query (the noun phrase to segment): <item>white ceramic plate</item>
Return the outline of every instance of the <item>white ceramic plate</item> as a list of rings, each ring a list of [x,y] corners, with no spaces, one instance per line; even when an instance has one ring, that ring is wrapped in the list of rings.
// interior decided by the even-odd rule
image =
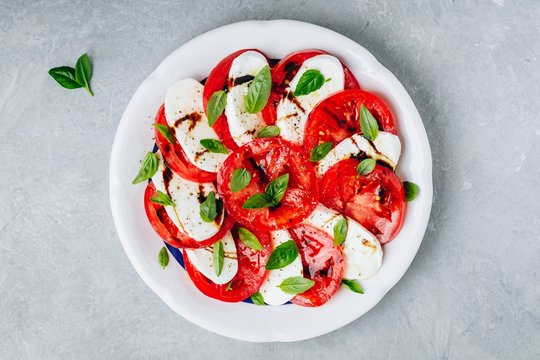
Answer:
[[[364,48],[348,38],[327,29],[307,23],[284,20],[269,21],[251,21],[236,23],[210,31],[184,44],[163,61],[158,67],[139,87],[125,110],[117,131],[112,151],[110,167],[110,199],[114,221],[122,244],[131,262],[146,284],[175,311],[188,320],[208,330],[232,338],[254,342],[275,341],[296,341],[315,337],[337,329],[358,318],[375,306],[404,274],[415,256],[423,237],[428,222],[432,200],[432,159],[427,136],[417,109],[401,83]],[[408,204],[403,228],[395,240],[384,247],[384,259],[382,267],[376,276],[361,282],[366,294],[360,295],[342,288],[324,307],[308,308],[292,305],[277,306],[256,306],[246,303],[224,303],[207,297],[196,289],[181,266],[171,257],[170,265],[164,271],[158,264],[157,255],[163,243],[147,221],[143,206],[144,184],[131,185],[131,181],[138,170],[141,158],[154,146],[152,123],[156,112],[163,101],[168,87],[177,80],[188,77],[203,79],[222,58],[234,51],[243,48],[258,48],[271,58],[280,58],[294,51],[313,48],[324,50],[339,57],[355,75],[364,89],[375,92],[389,104],[397,120],[403,151],[397,171],[401,178],[417,183],[422,191],[416,200]]]

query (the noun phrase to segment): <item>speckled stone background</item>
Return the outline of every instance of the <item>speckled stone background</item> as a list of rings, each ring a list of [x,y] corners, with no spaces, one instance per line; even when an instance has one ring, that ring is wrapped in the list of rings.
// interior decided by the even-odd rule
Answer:
[[[0,1],[0,358],[7,359],[167,359],[540,359],[540,190],[540,1],[481,1],[231,1]],[[300,343],[254,344],[231,340],[205,331],[173,313],[138,277],[117,239],[108,202],[108,165],[112,142],[121,114],[138,85],[169,53],[188,40],[215,27],[242,20],[288,18],[312,22],[340,32],[363,45],[400,79],[420,110],[432,146],[435,195],[430,224],[418,255],[405,276],[373,310],[352,324],[330,334]],[[58,87],[46,72],[51,67],[72,64],[86,50],[94,61],[93,98],[82,90],[70,91]]]

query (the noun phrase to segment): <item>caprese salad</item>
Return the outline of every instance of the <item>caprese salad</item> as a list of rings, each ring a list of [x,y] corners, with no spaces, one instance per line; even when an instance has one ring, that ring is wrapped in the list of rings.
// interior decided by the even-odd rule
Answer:
[[[319,50],[306,50],[293,53],[278,61],[269,59],[258,49],[243,49],[230,54],[218,63],[203,82],[190,78],[177,81],[168,90],[154,122],[156,150],[148,152],[132,184],[145,183],[144,208],[150,224],[167,245],[181,250],[186,271],[195,286],[205,295],[226,302],[250,301],[256,304],[281,305],[289,302],[309,307],[324,305],[342,286],[358,293],[364,293],[359,280],[371,278],[382,267],[384,245],[393,240],[401,229],[407,202],[415,197],[419,187],[410,182],[403,183],[394,171],[399,161],[401,145],[395,120],[389,108],[379,96],[362,89],[354,75],[336,56]]]

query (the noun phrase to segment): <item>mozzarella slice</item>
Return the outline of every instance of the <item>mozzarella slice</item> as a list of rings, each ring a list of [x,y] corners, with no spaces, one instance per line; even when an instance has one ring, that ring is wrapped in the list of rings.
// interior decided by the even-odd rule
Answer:
[[[185,250],[190,263],[200,272],[206,277],[216,284],[225,284],[232,280],[238,271],[238,264],[236,246],[233,238],[230,232],[229,232],[219,241],[223,244],[224,254],[225,254],[223,267],[219,276],[217,276],[214,268],[213,267],[213,246],[196,249],[187,249]]]
[[[401,151],[401,144],[398,136],[385,132],[380,132],[374,142],[370,142],[359,134],[355,134],[350,137],[343,140],[337,145],[321,160],[317,164],[315,169],[318,176],[321,177],[334,165],[340,161],[355,156],[365,156],[385,162],[393,168],[397,165]]]
[[[347,235],[345,240],[342,244],[345,264],[345,271],[343,277],[347,279],[366,279],[372,276],[378,271],[382,264],[382,260],[383,252],[379,242],[370,232],[357,222],[352,219],[345,217],[348,227]],[[340,214],[319,204],[315,210],[304,222],[304,223],[318,228],[326,232],[333,238],[334,227],[342,217]]]
[[[293,298],[295,296],[282,291],[278,286],[287,278],[295,276],[303,276],[303,268],[300,254],[292,263],[280,269],[270,270],[265,281],[259,290],[264,299],[265,303],[269,305],[280,305],[284,304]],[[271,236],[274,249],[281,244],[291,239],[290,233],[286,230],[271,231]]]
[[[265,127],[265,123],[260,113],[256,114],[250,114],[245,109],[245,97],[248,91],[248,88],[254,78],[264,66],[268,65],[266,58],[260,53],[256,51],[246,51],[233,60],[229,73],[229,77],[230,87],[227,96],[227,104],[225,110],[230,132],[235,142],[240,146],[249,142],[254,139],[260,130]]]
[[[223,210],[223,206],[218,206],[218,215],[215,221],[211,222],[207,222],[203,221],[200,215],[200,208],[201,204],[206,198],[210,192],[214,191],[217,201],[219,196],[213,183],[199,183],[186,180],[172,172],[164,163],[164,161],[160,161],[160,167],[152,179],[156,189],[168,194],[176,206],[164,206],[168,215],[179,229],[191,238],[198,241],[204,240],[210,238],[218,232],[222,224],[224,216]]]
[[[165,104],[165,114],[168,125],[174,132],[175,136],[190,162],[200,169],[210,172],[217,172],[228,155],[224,154],[210,152],[199,143],[203,139],[219,139],[216,133],[208,124],[202,101],[203,85],[196,80],[188,78],[174,83],[169,89],[166,95]]]
[[[318,55],[306,60],[290,83],[289,88],[285,91],[284,96],[279,103],[277,109],[277,119],[276,124],[281,130],[281,136],[285,139],[294,143],[299,144],[303,143],[304,130],[308,115],[315,106],[319,102],[327,97],[331,94],[344,89],[344,75],[342,63],[335,57],[330,55]],[[319,70],[327,80],[320,89],[305,95],[295,97],[293,94],[300,79],[305,72],[310,69]]]

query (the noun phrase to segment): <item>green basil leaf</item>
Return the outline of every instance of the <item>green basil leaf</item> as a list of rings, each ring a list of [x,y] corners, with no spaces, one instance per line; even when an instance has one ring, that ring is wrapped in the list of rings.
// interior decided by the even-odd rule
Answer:
[[[250,183],[251,179],[251,175],[247,169],[243,168],[239,168],[234,171],[232,175],[230,183],[230,187],[233,192],[237,192],[243,189]]]
[[[160,265],[163,269],[168,265],[169,261],[169,255],[167,250],[165,246],[163,247],[162,247],[158,254],[158,261]]]
[[[333,229],[334,239],[334,244],[337,246],[341,245],[345,240],[347,236],[348,229],[348,225],[347,221],[343,216],[336,224]]]
[[[217,153],[228,154],[228,150],[227,149],[219,140],[215,139],[202,139],[200,142],[201,145],[209,151],[213,153]]]
[[[261,292],[257,292],[250,296],[250,298],[255,305],[265,305],[264,299],[262,295],[262,294],[259,293]]]
[[[150,179],[158,170],[159,160],[155,153],[149,151],[146,156],[143,160],[140,167],[139,171],[136,176],[132,182],[132,184],[137,184],[146,180]]]
[[[217,276],[220,276],[221,273],[223,268],[224,262],[224,250],[223,245],[221,241],[217,241],[213,246],[213,252],[212,265]]]
[[[378,123],[366,106],[362,104],[360,108],[360,122],[362,134],[367,140],[374,141],[378,135]]]
[[[210,222],[214,221],[217,216],[217,208],[216,203],[215,194],[212,190],[208,195],[203,203],[201,204],[200,209],[200,215],[202,220],[206,222]]]
[[[245,103],[245,107],[247,112],[252,114],[256,114],[260,112],[266,105],[268,101],[270,94],[272,82],[271,77],[270,69],[268,65],[262,68],[252,81],[248,88],[248,91],[244,99]]]
[[[257,136],[260,138],[263,138],[276,137],[280,135],[280,129],[278,126],[270,125],[271,126],[267,126],[260,131]]]
[[[83,85],[90,95],[95,96],[90,88],[90,81],[92,77],[93,73],[92,64],[88,54],[84,53],[86,54],[81,55],[77,61],[75,68],[75,76],[76,80],[79,84]]]
[[[277,205],[282,199],[286,191],[288,184],[289,178],[289,174],[284,174],[271,182],[267,185],[265,192],[268,197],[273,201],[273,205]]]
[[[63,87],[69,89],[74,89],[84,87],[76,81],[75,73],[75,69],[71,67],[65,66],[61,66],[63,67],[58,67],[50,69],[48,73],[54,80]]]
[[[266,269],[271,270],[280,269],[292,263],[298,256],[298,248],[296,244],[293,240],[288,240],[275,248],[271,254],[266,264]]]
[[[300,275],[295,277],[291,277],[284,280],[278,287],[284,292],[288,294],[300,294],[310,289],[315,283],[313,280],[301,277]]]
[[[152,125],[160,132],[160,134],[164,137],[172,144],[174,144],[174,138],[168,126],[163,124],[158,124],[156,123]]]
[[[252,249],[256,251],[263,250],[263,247],[255,235],[247,229],[241,226],[238,230],[239,239],[241,240],[243,244]]]
[[[247,209],[259,209],[269,207],[274,205],[274,204],[271,198],[270,198],[265,194],[255,194],[246,200],[243,205],[242,208]]]
[[[213,126],[217,120],[221,115],[226,107],[227,99],[227,95],[225,91],[221,90],[213,93],[209,100],[207,104],[206,113],[208,120],[208,125]]]
[[[360,175],[367,175],[371,173],[374,169],[376,165],[376,160],[369,158],[362,160],[357,167],[357,173]]]
[[[164,193],[159,190],[157,190],[157,196],[153,197],[150,198],[151,201],[158,204],[166,206],[175,206],[174,202],[173,202],[168,194]]]
[[[298,82],[294,92],[294,96],[306,95],[319,89],[324,85],[325,81],[324,75],[318,70],[311,69],[304,72],[300,78]]]
[[[309,159],[312,162],[317,162],[323,159],[331,150],[333,146],[333,142],[328,142],[321,144],[312,149]]]
[[[407,181],[402,183],[403,184],[405,192],[406,201],[409,202],[413,201],[417,196],[420,190],[418,186],[415,183]]]
[[[362,287],[361,287],[359,283],[353,280],[346,279],[342,279],[341,284],[346,286],[352,291],[360,294],[364,294],[364,291]]]

